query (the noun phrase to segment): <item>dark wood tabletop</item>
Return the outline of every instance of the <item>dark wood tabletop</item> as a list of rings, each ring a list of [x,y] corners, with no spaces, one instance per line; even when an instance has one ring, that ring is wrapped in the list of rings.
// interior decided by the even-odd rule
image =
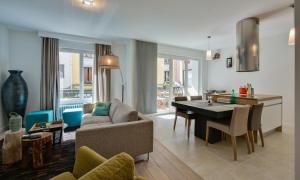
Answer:
[[[231,117],[234,107],[238,105],[231,104],[215,103],[214,103],[211,105],[209,105],[207,101],[199,100],[195,100],[197,101],[182,101],[172,102],[172,106],[176,107],[177,108],[183,109],[194,112],[195,113],[201,116],[212,119],[226,119]]]

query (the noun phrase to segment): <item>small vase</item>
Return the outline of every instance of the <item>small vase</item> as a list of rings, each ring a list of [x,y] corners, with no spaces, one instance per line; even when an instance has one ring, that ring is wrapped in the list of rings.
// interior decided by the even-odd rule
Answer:
[[[9,129],[13,132],[19,131],[22,127],[22,116],[21,116],[18,114],[14,112],[13,112],[8,115],[10,115],[9,122]]]
[[[27,85],[25,81],[21,75],[22,71],[18,70],[9,70],[10,75],[6,81],[4,83],[1,90],[2,104],[4,110],[6,114],[6,115],[8,119],[11,112],[15,112],[23,117],[24,117],[28,98],[28,89]]]

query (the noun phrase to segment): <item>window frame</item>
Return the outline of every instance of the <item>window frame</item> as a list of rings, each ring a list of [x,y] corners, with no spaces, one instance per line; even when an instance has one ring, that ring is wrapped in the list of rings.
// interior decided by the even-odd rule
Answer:
[[[94,73],[93,73],[92,78],[92,90],[93,88],[92,95],[92,102],[90,102],[90,100],[86,98],[84,98],[84,58],[84,54],[86,53],[93,54],[94,56],[94,60],[93,64],[92,71],[93,72],[95,71],[95,51],[87,50],[82,50],[66,48],[60,48],[59,51],[60,54],[61,52],[68,53],[78,53],[80,56],[80,70],[79,68],[80,74],[80,85],[79,96],[80,98],[66,100],[64,100],[61,96],[59,101],[61,105],[77,104],[92,103],[94,98],[94,82],[95,78],[94,77]],[[61,88],[60,86],[60,90],[61,92]]]

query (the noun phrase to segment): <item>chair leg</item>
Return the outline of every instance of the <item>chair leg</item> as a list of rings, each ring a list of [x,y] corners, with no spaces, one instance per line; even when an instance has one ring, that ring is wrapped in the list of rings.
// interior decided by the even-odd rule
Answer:
[[[185,127],[187,127],[187,119],[185,119]]]
[[[257,130],[254,130],[253,132],[254,138],[254,142],[257,143]]]
[[[262,147],[264,147],[264,140],[262,130],[263,129],[259,128],[259,134],[261,139]]]
[[[251,152],[250,146],[250,142],[248,132],[244,135],[246,140],[248,150],[248,154],[252,153]]]
[[[174,123],[173,128],[174,132],[175,131],[177,119],[177,115],[175,115]]]
[[[249,130],[248,132],[251,144],[252,150],[252,152],[255,152],[254,139],[253,135],[253,131]]]
[[[191,119],[188,119],[188,140],[190,136],[190,131],[191,123]]]
[[[238,160],[237,159],[237,155],[236,142],[236,137],[235,136],[231,136],[232,145],[233,149],[234,157],[234,161]]]
[[[209,126],[207,126],[206,131],[206,146],[208,146],[208,142],[209,134]]]

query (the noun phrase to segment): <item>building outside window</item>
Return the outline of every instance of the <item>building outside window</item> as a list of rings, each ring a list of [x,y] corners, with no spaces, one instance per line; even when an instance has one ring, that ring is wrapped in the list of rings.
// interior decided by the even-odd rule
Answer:
[[[157,61],[158,61],[157,66],[157,112],[163,112],[171,110],[171,103],[175,97],[180,96],[191,96],[199,94],[199,68],[200,62],[197,60],[192,60],[188,58],[177,59],[169,58],[163,58],[159,57]]]
[[[81,51],[62,49],[59,54],[60,62],[60,104],[74,104],[92,102],[93,96],[93,75],[94,53],[85,51]]]

